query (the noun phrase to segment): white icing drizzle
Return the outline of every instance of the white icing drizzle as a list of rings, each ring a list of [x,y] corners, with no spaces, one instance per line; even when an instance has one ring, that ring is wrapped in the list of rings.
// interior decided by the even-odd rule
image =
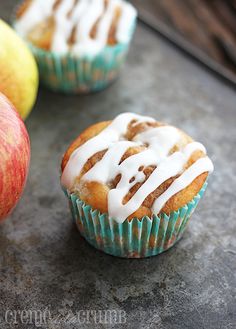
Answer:
[[[103,14],[104,8],[104,1],[101,1],[91,0],[91,4],[87,5],[86,14],[83,15],[80,20],[77,27],[76,42],[72,49],[72,53],[85,54],[86,54],[87,51],[89,54],[96,54],[99,50],[99,44],[97,39],[95,40],[91,39],[89,36],[91,30],[94,25],[101,16]],[[103,44],[102,47],[104,46]]]
[[[170,178],[179,175],[164,193],[157,198],[152,207],[152,212],[157,215],[169,199],[174,195],[186,187],[196,178],[201,174],[205,172],[211,172],[213,169],[213,165],[210,159],[206,156],[198,160],[185,171],[184,168],[189,159],[194,152],[198,150],[206,153],[205,147],[201,144],[197,142],[190,143],[178,151],[171,154],[168,154],[172,149],[181,139],[181,132],[177,129],[171,126],[149,127],[143,132],[135,136],[132,141],[125,141],[124,136],[131,121],[136,120],[135,125],[142,122],[155,122],[154,119],[130,113],[124,113],[115,118],[102,132],[82,145],[73,152],[62,174],[61,182],[64,187],[71,189],[74,187],[76,177],[79,176],[85,164],[91,156],[100,151],[106,151],[102,159],[95,164],[81,179],[82,182],[91,181],[95,181],[105,184],[111,182],[119,173],[121,176],[120,180],[116,187],[108,192],[108,210],[109,216],[120,222],[122,222],[139,208],[143,203],[147,196],[155,190],[163,183]],[[120,163],[122,157],[130,147],[136,147],[142,145],[146,145],[145,151],[130,156]],[[139,182],[144,182],[141,186],[125,205],[122,203],[132,186]],[[157,166],[145,182],[145,176],[140,167],[152,166]]]
[[[137,143],[126,141],[119,141],[110,146],[108,150],[103,157],[103,161],[99,161],[83,176],[83,180],[91,181],[93,180],[97,181],[101,183],[105,183],[110,181],[119,173],[118,171],[120,159],[121,159],[123,155],[129,147],[133,147],[137,146]],[[106,168],[106,170],[103,169]]]
[[[103,130],[100,134],[89,140],[80,147],[73,152],[63,172],[62,179],[62,185],[68,187],[66,188],[71,189],[73,185],[75,179],[81,171],[88,159],[96,153],[105,150],[114,143],[119,141],[126,132],[129,124],[132,120],[137,120],[137,123],[146,122],[154,122],[155,120],[149,117],[141,116],[136,114],[128,113],[124,113],[124,114],[117,116],[108,127]]]
[[[46,18],[50,16],[55,0],[34,0],[27,10],[26,11],[23,17],[17,20],[15,27],[18,32],[21,36],[25,37],[30,30],[36,25],[43,21]]]
[[[55,33],[54,31],[54,36],[51,48],[52,48],[52,51],[57,51],[63,54],[67,53],[69,48],[68,45],[67,41],[70,37],[73,26],[73,19],[68,17],[68,11],[69,13],[74,4],[74,0],[68,0],[66,1],[62,1],[62,2],[59,7],[56,11],[54,16],[56,24]]]
[[[132,23],[137,14],[136,10],[128,3],[123,2],[122,14],[121,17],[118,23],[117,34],[117,40],[122,43],[128,43],[130,38],[130,30],[132,26]]]
[[[57,0],[34,0],[25,13],[15,24],[16,29],[22,36],[27,38],[27,35],[34,26],[53,15],[56,24],[51,47],[51,50],[63,54],[69,51],[80,56],[87,55],[94,56],[106,46],[110,28],[114,17],[115,11],[117,7],[121,8],[121,15],[117,23],[116,36],[118,43],[128,43],[130,39],[131,35],[130,31],[136,17],[137,13],[134,7],[130,4],[123,0],[109,0],[107,8],[105,9],[105,0],[80,0],[75,4],[75,0],[62,0],[55,11],[53,11],[53,6]],[[68,40],[74,28],[76,28],[75,39],[75,43],[69,49]],[[98,20],[98,24],[95,39],[90,38],[90,32]],[[70,18],[67,14],[71,12]]]
[[[211,161],[208,157],[204,157],[199,159],[191,166],[179,177],[173,182],[170,186],[160,197],[155,200],[153,207],[153,212],[157,214],[159,213],[167,201],[174,195],[182,190],[190,184],[191,184],[194,179],[204,172],[212,172],[213,170],[213,165]]]
[[[169,126],[162,126],[164,127],[160,127],[147,130],[142,133],[135,136],[134,140],[142,142],[144,144],[148,144],[150,149],[151,148],[154,152],[155,150],[155,156],[158,158],[156,159],[157,165],[161,160],[161,159],[167,156],[170,150],[178,141],[180,137],[180,135],[177,129],[173,127]]]

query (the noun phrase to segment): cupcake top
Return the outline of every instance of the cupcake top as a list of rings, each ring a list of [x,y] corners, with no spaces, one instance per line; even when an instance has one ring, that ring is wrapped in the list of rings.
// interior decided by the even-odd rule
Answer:
[[[87,204],[103,213],[108,213],[109,217],[121,222],[135,217],[140,218],[163,212],[167,214],[184,206],[194,198],[202,187],[209,173],[213,171],[213,164],[206,154],[206,148],[200,143],[196,142],[186,134],[175,127],[158,122],[152,118],[131,113],[122,113],[112,121],[98,123],[85,130],[70,146],[64,156],[62,163],[62,169],[61,184],[71,193],[75,193]]]
[[[97,55],[105,46],[113,46],[120,43],[128,43],[131,37],[133,28],[137,13],[133,6],[125,1],[121,0],[26,0],[19,8],[16,15],[17,19],[15,24],[15,28],[19,34],[36,46],[45,50],[56,52],[60,54],[65,54],[69,52],[78,55]]]

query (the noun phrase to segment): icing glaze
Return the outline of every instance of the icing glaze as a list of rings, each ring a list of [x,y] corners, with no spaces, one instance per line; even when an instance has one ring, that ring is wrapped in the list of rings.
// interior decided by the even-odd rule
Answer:
[[[115,188],[111,189],[108,193],[108,215],[121,223],[140,207],[148,195],[158,188],[160,185],[170,178],[179,175],[173,182],[166,191],[159,196],[153,203],[152,210],[153,214],[158,214],[169,199],[174,195],[188,186],[196,178],[202,173],[213,171],[213,165],[210,159],[206,156],[198,160],[187,169],[184,168],[192,154],[196,151],[201,151],[206,154],[206,148],[200,143],[196,142],[192,142],[174,152],[170,151],[181,142],[181,132],[173,126],[164,126],[154,127],[148,126],[146,130],[136,135],[132,141],[125,140],[125,135],[130,122],[134,125],[145,122],[150,123],[156,122],[152,118],[130,113],[123,113],[117,117],[100,133],[83,144],[73,152],[62,174],[61,181],[62,185],[68,189],[76,188],[75,183],[76,178],[81,175],[82,169],[90,157],[100,151],[106,151],[101,160],[97,162],[94,166],[81,177],[81,182],[94,181],[106,184],[113,180],[119,173],[121,176],[120,180]],[[147,147],[141,152],[130,156],[120,163],[121,158],[130,147],[136,147],[144,144]],[[143,183],[141,186],[125,205],[123,200],[133,186],[138,182]],[[155,166],[156,168],[147,179],[140,168],[144,168],[148,166]]]
[[[41,22],[46,18],[50,16],[55,0],[46,0],[48,1],[42,0],[35,0],[37,1],[33,1],[29,8],[26,11],[23,17],[17,20],[15,26],[19,34],[24,37],[33,27]]]
[[[16,30],[23,36],[27,38],[27,34],[31,31],[33,27],[50,17],[54,17],[55,23],[55,29],[51,46],[51,50],[61,54],[65,54],[69,51],[75,54],[84,55],[95,55],[106,46],[110,30],[114,17],[116,9],[119,8],[121,13],[117,23],[116,32],[116,39],[118,43],[128,43],[131,36],[130,32],[135,19],[137,15],[135,8],[130,4],[122,0],[109,0],[106,5],[105,0],[61,0],[55,8],[56,0],[33,0],[31,5],[26,11],[23,16],[18,19],[15,25]],[[96,36],[92,39],[90,33],[95,24],[97,24]],[[73,45],[70,45],[68,41],[74,30],[75,32]]]
[[[103,130],[100,134],[89,140],[80,147],[73,152],[67,165],[63,172],[62,179],[62,185],[68,187],[66,188],[71,189],[73,185],[75,179],[81,171],[84,165],[91,156],[100,151],[106,150],[110,146],[114,143],[119,141],[126,132],[129,124],[131,120],[137,120],[137,123],[146,122],[154,122],[155,120],[149,117],[141,116],[135,114],[129,113],[125,113],[115,118],[109,126]]]

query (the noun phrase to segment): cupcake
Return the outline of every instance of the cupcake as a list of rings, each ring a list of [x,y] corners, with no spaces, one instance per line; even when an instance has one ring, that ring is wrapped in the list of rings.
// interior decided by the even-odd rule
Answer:
[[[117,77],[119,70],[125,59],[134,30],[135,26],[137,13],[134,7],[126,1],[119,0],[25,0],[17,11],[14,26],[16,30],[23,38],[27,40],[36,58],[38,65],[42,82],[53,90],[71,93],[86,93],[100,90],[106,87]]]
[[[69,201],[73,215],[79,230],[86,240],[95,247],[109,254],[122,257],[133,258],[146,257],[156,255],[168,249],[176,243],[181,237],[188,221],[204,192],[206,188],[208,174],[213,171],[213,164],[206,154],[206,148],[200,143],[196,142],[184,132],[172,126],[156,121],[152,118],[131,113],[122,113],[112,121],[101,122],[91,126],[79,135],[66,151],[61,164],[61,184]]]

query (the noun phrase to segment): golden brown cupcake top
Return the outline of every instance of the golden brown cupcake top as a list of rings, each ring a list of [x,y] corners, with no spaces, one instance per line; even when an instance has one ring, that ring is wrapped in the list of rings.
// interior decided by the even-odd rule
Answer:
[[[45,50],[50,50],[61,54],[65,54],[69,52],[79,55],[94,55],[100,52],[106,46],[113,46],[119,43],[128,43],[131,37],[133,27],[136,16],[136,11],[132,5],[123,0],[26,0],[20,7],[17,13],[17,19],[15,27],[19,34],[20,34],[36,46]]]
[[[206,155],[206,151],[203,145],[197,142],[177,128],[156,121],[152,118],[131,113],[122,113],[112,121],[98,123],[88,128],[74,141],[65,154],[62,163],[62,172],[61,183],[69,192],[78,194],[79,198],[94,209],[98,209],[102,213],[108,213],[110,217],[120,222],[135,217],[140,218],[163,212],[167,214],[180,208],[192,200],[197,194],[203,185],[208,175],[214,169],[211,161]]]

